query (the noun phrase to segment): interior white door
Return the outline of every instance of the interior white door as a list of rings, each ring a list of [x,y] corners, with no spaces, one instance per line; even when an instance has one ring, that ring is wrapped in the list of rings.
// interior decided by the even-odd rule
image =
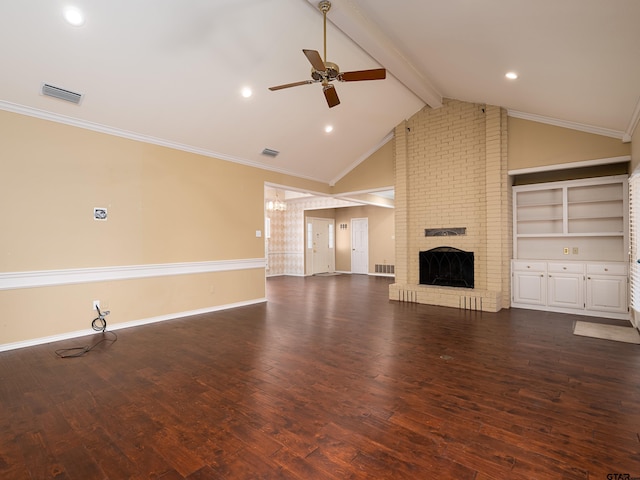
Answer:
[[[352,255],[351,253],[351,272],[354,274],[368,274],[368,264],[369,260],[368,255],[368,218],[355,218],[351,220],[352,233],[351,238]]]
[[[334,220],[328,219],[315,218],[311,220],[313,244],[312,245],[312,274],[323,273],[332,273],[335,269],[335,263],[334,232],[333,228]]]

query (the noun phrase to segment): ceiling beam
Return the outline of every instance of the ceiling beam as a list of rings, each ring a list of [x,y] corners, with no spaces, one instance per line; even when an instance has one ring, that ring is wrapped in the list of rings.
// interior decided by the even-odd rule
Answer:
[[[326,18],[343,32],[355,43],[387,70],[415,95],[432,108],[438,108],[442,106],[442,96],[425,76],[415,67],[393,43],[385,33],[373,22],[366,17],[351,0],[331,0],[331,9]],[[319,0],[306,0],[320,12],[318,8]]]

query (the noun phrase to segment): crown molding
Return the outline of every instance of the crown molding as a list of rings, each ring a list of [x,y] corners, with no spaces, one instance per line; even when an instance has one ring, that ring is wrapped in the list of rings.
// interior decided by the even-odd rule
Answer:
[[[640,97],[637,102],[629,124],[625,132],[625,135],[623,139],[624,142],[631,142],[633,134],[638,125],[640,121]]]
[[[327,183],[327,180],[306,176],[284,169],[273,167],[255,162],[246,159],[171,141],[92,122],[9,102],[0,100],[0,109],[11,112],[84,129],[141,142],[160,146],[230,162],[264,170],[322,183]]]
[[[507,171],[508,175],[519,175],[545,172],[578,168],[590,167],[627,162],[631,160],[631,156],[628,155],[623,156],[604,158],[558,164],[511,170]]]
[[[585,132],[619,139],[625,141],[625,132],[573,122],[524,112],[508,109],[508,116],[561,127]]]

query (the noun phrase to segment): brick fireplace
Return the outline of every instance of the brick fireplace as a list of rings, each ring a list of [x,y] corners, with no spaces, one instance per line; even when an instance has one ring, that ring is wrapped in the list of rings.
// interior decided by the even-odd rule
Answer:
[[[396,282],[389,287],[389,299],[496,312],[510,305],[510,262],[512,246],[511,227],[511,192],[507,174],[507,112],[499,107],[446,99],[440,109],[425,108],[395,129],[396,181],[395,185],[396,235]],[[474,254],[473,271],[473,288],[420,284],[420,253],[444,246]],[[464,233],[445,237],[425,235],[427,230],[438,229],[446,231],[453,228]]]

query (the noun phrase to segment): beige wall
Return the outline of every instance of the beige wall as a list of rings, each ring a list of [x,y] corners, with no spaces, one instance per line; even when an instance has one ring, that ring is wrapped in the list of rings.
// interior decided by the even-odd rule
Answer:
[[[102,267],[120,267],[188,262],[222,262],[265,258],[264,238],[256,238],[256,230],[264,231],[264,181],[328,193],[327,185],[172,149],[144,143],[8,112],[0,111],[0,190],[3,196],[0,205],[0,275],[5,273]],[[88,329],[93,316],[92,301],[99,300],[111,308],[110,325],[245,302],[259,301],[265,297],[264,268],[152,278],[0,290],[0,345]],[[93,220],[93,207],[108,207],[108,221],[102,222]]]
[[[508,165],[508,170],[514,170],[537,167],[630,155],[630,144],[624,143],[618,139],[603,136],[513,117],[509,117],[508,126],[508,150],[509,154]]]
[[[369,273],[375,273],[375,264],[395,265],[394,214],[394,209],[371,206],[362,206],[336,209],[336,270],[350,272],[351,268],[351,220],[355,218],[368,218],[368,233]],[[347,229],[340,229],[340,224],[347,224]]]
[[[0,188],[3,200],[0,204],[0,273],[86,268],[194,262],[210,262],[265,258],[264,241],[254,233],[264,229],[263,182],[323,193],[339,193],[384,188],[394,184],[396,155],[420,156],[420,152],[406,150],[417,145],[403,137],[399,146],[396,139],[386,144],[332,187],[324,184],[21,115],[0,110]],[[0,290],[0,345],[86,330],[93,315],[92,301],[99,298],[111,310],[110,325],[261,300],[264,296],[264,268],[140,279]],[[632,154],[632,170],[640,164],[640,150],[617,140],[509,117],[509,170]],[[378,250],[374,244],[370,252],[371,264],[404,261],[388,253],[388,244]],[[108,207],[109,221],[97,222],[92,219],[93,207]],[[457,174],[448,164],[431,172],[453,181]],[[394,214],[404,222],[409,211],[378,209],[390,218],[379,222],[386,225]],[[346,270],[351,257],[344,254],[336,268]],[[427,219],[430,226],[451,221],[456,217],[439,220],[437,216]],[[424,111],[410,122],[413,127],[425,115]],[[420,196],[411,203],[420,212]],[[303,271],[285,266],[283,273]],[[363,215],[373,219],[376,215],[366,211]],[[393,251],[406,257],[406,249]],[[429,208],[438,210],[438,199]],[[464,169],[461,175],[467,177],[470,169]]]
[[[394,185],[394,167],[395,143],[393,138],[336,183],[332,190],[334,194],[349,192],[356,192],[364,190],[386,188]]]

